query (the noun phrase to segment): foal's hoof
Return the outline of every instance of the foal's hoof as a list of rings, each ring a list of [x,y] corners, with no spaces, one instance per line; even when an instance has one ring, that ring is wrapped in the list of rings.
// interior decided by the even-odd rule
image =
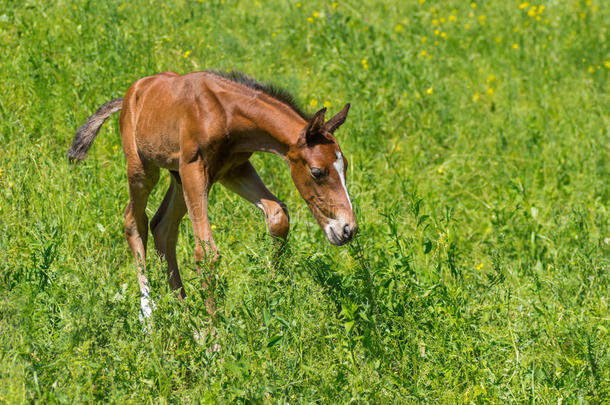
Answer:
[[[202,332],[198,331],[200,330],[195,330],[193,335],[196,342],[201,345],[209,344],[207,351],[211,352],[220,352],[222,347],[217,343],[213,342],[216,338],[216,334],[215,329],[211,328]]]

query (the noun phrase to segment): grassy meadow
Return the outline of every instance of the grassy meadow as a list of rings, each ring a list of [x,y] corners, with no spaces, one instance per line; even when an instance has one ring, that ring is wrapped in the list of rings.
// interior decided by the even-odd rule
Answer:
[[[488,1],[429,0],[345,1],[137,0],[0,0],[0,403],[500,403],[607,404],[610,397],[610,114],[610,4],[603,0]],[[123,211],[128,199],[125,160],[121,150],[117,116],[108,120],[83,164],[70,166],[65,155],[77,127],[104,102],[121,95],[140,77],[168,70],[181,73],[212,68],[238,70],[285,87],[311,112],[327,105],[330,115],[351,101],[350,116],[336,135],[349,162],[347,183],[361,228],[357,241],[340,248],[329,244],[291,182],[287,166],[276,156],[256,154],[252,160],[269,189],[288,204],[292,227],[286,251],[276,267],[263,214],[218,184],[212,189],[210,215],[222,259],[216,267],[219,353],[208,350],[214,342],[196,340],[193,333],[209,324],[192,258],[194,241],[188,218],[183,219],[177,252],[188,298],[180,303],[168,288],[164,269],[149,238],[148,275],[156,307],[148,333],[139,320],[139,294],[134,263],[123,235]],[[148,215],[152,218],[170,181],[165,171],[149,202]]]

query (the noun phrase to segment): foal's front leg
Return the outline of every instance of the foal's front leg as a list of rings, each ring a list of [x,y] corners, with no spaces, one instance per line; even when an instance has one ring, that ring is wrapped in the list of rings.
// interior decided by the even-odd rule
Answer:
[[[217,248],[213,239],[210,225],[208,217],[208,196],[211,185],[210,179],[202,160],[198,160],[184,165],[179,169],[186,205],[192,224],[196,241],[194,257],[200,275],[202,271],[202,264],[206,265],[210,270],[218,257]],[[206,275],[202,283],[203,290],[208,290],[208,296],[206,300],[206,308],[210,316],[214,316],[215,308],[213,294],[213,287],[211,274]]]
[[[268,190],[260,178],[252,164],[248,161],[232,170],[221,179],[221,183],[226,187],[252,203],[264,212],[269,229],[271,235],[279,240],[281,246],[286,239],[289,231],[289,218],[286,205]]]

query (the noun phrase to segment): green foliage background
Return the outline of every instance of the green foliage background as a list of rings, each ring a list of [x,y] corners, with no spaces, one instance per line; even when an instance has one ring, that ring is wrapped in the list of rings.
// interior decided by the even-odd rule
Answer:
[[[0,0],[0,403],[48,402],[265,402],[604,403],[610,395],[608,274],[610,252],[609,201],[609,6],[604,0],[531,3],[509,1],[302,1],[84,1]],[[293,226],[282,265],[275,270],[264,220],[256,209],[217,185],[212,191],[211,216],[220,253],[217,332],[222,351],[213,353],[193,336],[208,323],[192,258],[193,236],[185,218],[178,250],[189,299],[179,303],[168,290],[164,268],[149,245],[149,276],[157,308],[148,334],[138,320],[139,298],[134,265],[123,236],[122,212],[127,200],[127,186],[116,117],[106,124],[83,165],[69,166],[65,154],[76,127],[102,103],[120,95],[139,77],[166,70],[183,73],[207,68],[236,69],[289,88],[311,111],[326,104],[334,114],[348,100],[353,106],[347,122],[337,134],[349,161],[348,184],[362,229],[357,242],[342,248],[330,246],[295,190],[283,162],[272,156],[257,155],[252,160],[271,190],[288,203]],[[165,173],[149,204],[149,217],[155,212],[169,181]]]

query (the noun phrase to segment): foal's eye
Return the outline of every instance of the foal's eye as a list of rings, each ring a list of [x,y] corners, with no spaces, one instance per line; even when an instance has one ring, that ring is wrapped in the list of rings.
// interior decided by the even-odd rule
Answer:
[[[316,180],[320,180],[324,175],[325,174],[323,170],[318,168],[313,167],[312,169],[311,167],[311,176]]]

